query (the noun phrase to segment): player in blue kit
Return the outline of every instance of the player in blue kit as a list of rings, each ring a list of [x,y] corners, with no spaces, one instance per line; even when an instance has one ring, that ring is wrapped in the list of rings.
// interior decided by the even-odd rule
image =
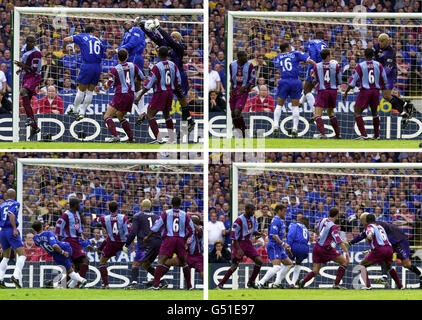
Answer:
[[[317,31],[315,35],[315,39],[308,41],[308,53],[311,59],[318,63],[322,61],[321,54],[322,49],[329,48],[327,44],[324,40],[324,31]],[[304,86],[303,93],[300,99],[300,104],[301,106],[306,100],[308,104],[313,110],[315,99],[311,91],[312,91],[314,84],[311,77],[311,72],[313,68],[312,66],[308,66],[307,72],[306,74],[306,78],[304,82]]]
[[[82,59],[82,63],[77,80],[78,84],[78,90],[76,94],[73,106],[73,110],[69,110],[68,114],[74,117],[76,121],[83,119],[85,113],[93,98],[94,90],[100,79],[102,68],[102,59],[105,53],[105,49],[100,39],[99,39],[94,35],[95,29],[91,26],[87,26],[85,29],[85,33],[80,33],[63,39],[63,47],[65,48],[70,43],[76,43],[80,48]],[[80,106],[83,100],[83,104],[80,108]]]
[[[75,283],[80,282],[80,288],[84,288],[88,281],[82,277],[77,273],[74,270],[72,266],[72,261],[71,259],[72,251],[71,247],[69,243],[59,241],[56,237],[53,232],[49,231],[42,231],[42,223],[37,219],[32,225],[32,229],[36,232],[33,239],[35,244],[45,250],[52,257],[56,264],[65,267],[66,273]]]
[[[279,129],[279,125],[282,108],[287,98],[290,97],[292,105],[293,125],[292,129],[289,129],[289,133],[293,138],[297,137],[297,132],[299,120],[299,101],[302,90],[302,83],[299,79],[299,65],[301,61],[311,65],[316,65],[315,61],[310,58],[307,54],[297,51],[293,51],[289,43],[285,42],[280,45],[280,49],[282,53],[275,58],[275,64],[278,68],[280,70],[281,78],[278,83],[277,88],[277,105],[274,111],[274,138],[278,137]]]
[[[297,222],[290,224],[287,235],[287,243],[291,249],[291,257],[295,262],[293,273],[291,288],[294,288],[298,281],[301,268],[301,264],[303,260],[307,258],[309,253],[309,230],[308,232],[309,224],[309,219],[300,213],[297,217]]]
[[[258,283],[257,285],[259,289],[263,289],[266,282],[272,277],[277,274],[276,282],[270,287],[275,288],[280,288],[281,282],[293,264],[287,255],[286,250],[290,251],[290,246],[285,242],[283,240],[286,228],[284,220],[286,214],[287,206],[280,204],[275,207],[275,216],[272,221],[268,230],[268,235],[269,241],[266,248],[267,249],[268,257],[273,266]],[[280,265],[283,264],[283,267]]]
[[[25,263],[26,257],[25,251],[20,233],[17,227],[19,226],[18,219],[20,204],[19,202],[15,201],[16,196],[16,192],[13,188],[6,191],[5,201],[0,204],[0,239],[3,252],[3,258],[0,264],[0,288],[6,288],[4,281],[5,274],[7,269],[7,265],[10,259],[13,248],[18,256],[16,260],[16,266],[13,274],[11,280],[17,288],[21,288],[22,272]]]

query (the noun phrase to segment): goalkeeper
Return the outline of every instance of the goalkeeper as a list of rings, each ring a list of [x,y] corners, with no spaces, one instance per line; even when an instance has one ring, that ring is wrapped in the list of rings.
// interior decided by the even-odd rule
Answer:
[[[135,18],[135,24],[138,25],[157,46],[166,46],[170,48],[169,56],[176,65],[180,71],[182,84],[181,89],[175,91],[174,93],[181,105],[182,109],[182,127],[185,126],[187,120],[187,133],[191,132],[195,127],[195,123],[191,116],[188,106],[187,95],[189,89],[188,84],[188,78],[183,65],[183,57],[185,54],[185,47],[182,41],[182,37],[179,32],[175,31],[170,34],[160,27],[159,20],[157,19],[152,20],[152,25],[150,22],[146,26],[146,21],[142,21],[140,17]],[[145,120],[145,115],[141,115],[138,120],[137,124],[141,123]]]
[[[402,266],[416,274],[419,278],[420,288],[422,288],[422,274],[416,266],[411,264],[410,257],[410,249],[408,239],[406,235],[396,226],[392,224],[382,221],[376,221],[376,223],[384,228],[386,232],[388,239],[392,246],[394,251],[402,262]],[[366,238],[365,230],[357,236],[352,240],[346,243],[345,243],[347,248],[356,243],[357,243]],[[387,269],[382,265],[382,278],[374,280],[379,284],[388,285],[387,278]],[[367,215],[370,214],[366,212],[360,215],[361,224],[365,224]]]

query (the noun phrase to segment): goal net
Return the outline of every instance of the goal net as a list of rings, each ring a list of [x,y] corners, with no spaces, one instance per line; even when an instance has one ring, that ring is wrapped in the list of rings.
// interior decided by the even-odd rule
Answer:
[[[338,90],[335,112],[338,120],[342,138],[353,139],[360,135],[359,131],[354,119],[354,109],[358,88],[352,90],[345,101],[341,99],[356,65],[364,60],[364,50],[377,44],[379,35],[384,32],[390,36],[390,43],[396,54],[397,74],[395,78],[394,93],[422,108],[421,99],[421,71],[417,56],[421,18],[419,14],[391,13],[373,13],[361,12],[365,7],[357,6],[358,12],[349,13],[293,12],[265,12],[229,11],[226,22],[227,42],[227,66],[237,58],[237,51],[247,51],[248,59],[255,67],[257,83],[250,93],[243,113],[250,137],[261,137],[272,138],[274,127],[279,126],[279,138],[288,138],[293,122],[291,101],[289,97],[283,105],[279,124],[274,122],[274,110],[277,103],[277,85],[281,75],[275,59],[280,52],[280,43],[289,42],[293,50],[309,53],[309,41],[316,39],[316,32],[323,31],[324,40],[331,52],[332,59],[338,62],[341,70],[343,83]],[[379,107],[381,139],[417,139],[422,131],[421,114],[417,112],[405,128],[398,113],[392,109],[391,104],[380,95]],[[314,116],[314,107],[306,99],[300,111],[298,138],[314,138],[319,132],[315,125],[308,122]],[[367,107],[363,114],[365,125],[369,136],[373,135],[372,115]],[[333,138],[335,134],[325,111],[323,115],[327,136]],[[308,66],[301,63],[298,71],[300,81],[305,82]],[[232,121],[230,112],[227,112],[227,136],[232,137]],[[228,93],[230,89],[230,74],[226,69]],[[313,97],[316,98],[316,91],[313,89]]]
[[[149,199],[153,205],[151,211],[158,215],[171,207],[171,200],[175,195],[182,199],[181,209],[192,215],[197,215],[203,222],[203,166],[201,160],[139,160],[61,159],[42,159],[20,158],[17,161],[17,201],[21,203],[21,211],[19,215],[19,226],[22,237],[28,247],[26,264],[23,271],[23,287],[45,287],[47,283],[61,278],[63,272],[42,249],[31,244],[33,235],[32,223],[37,220],[41,221],[45,230],[49,229],[54,232],[57,219],[69,208],[69,198],[76,197],[81,200],[81,216],[85,241],[83,245],[90,263],[87,275],[88,288],[99,288],[102,284],[99,268],[101,253],[96,251],[107,236],[102,230],[99,218],[108,214],[108,203],[115,200],[119,206],[119,213],[125,214],[131,223],[133,216],[141,210],[141,202],[145,199]],[[131,266],[135,256],[134,243],[128,253],[120,252],[108,262],[110,288],[123,288],[131,282]],[[170,289],[184,289],[186,285],[181,268],[173,266],[163,279],[167,281]],[[199,274],[192,269],[192,283],[196,289],[203,289],[203,282]],[[142,287],[142,283],[153,279],[146,271],[140,268],[138,282]],[[10,277],[15,266],[11,264],[5,278]]]
[[[232,222],[243,212],[247,203],[253,203],[256,209],[255,216],[258,220],[259,231],[267,234],[273,215],[273,210],[278,203],[286,203],[288,207],[285,219],[288,230],[290,223],[295,223],[301,214],[309,219],[310,244],[308,257],[302,262],[299,279],[303,279],[307,272],[312,271],[312,249],[317,237],[313,228],[320,219],[328,216],[329,209],[334,206],[338,207],[341,213],[338,223],[342,241],[350,241],[364,229],[358,217],[364,212],[376,214],[377,220],[389,222],[397,226],[407,235],[411,250],[411,261],[421,270],[422,236],[420,219],[422,194],[420,190],[422,164],[392,163],[387,164],[371,163],[350,164],[304,163],[233,163],[232,172]],[[358,289],[363,283],[360,276],[358,265],[365,255],[365,251],[370,247],[364,240],[353,245],[349,249],[350,261],[341,285],[349,289]],[[323,264],[319,275],[306,285],[307,288],[331,288],[335,279],[338,265],[332,261],[327,264]],[[395,253],[393,267],[396,269],[405,288],[419,288],[419,278],[411,271],[403,267],[399,258]],[[226,285],[235,289],[245,288],[253,267],[253,262],[246,260],[240,266],[232,281]],[[254,244],[261,256],[264,262],[260,275],[262,278],[271,265],[265,247],[269,237],[254,240]],[[381,276],[381,268],[378,264],[368,267],[369,275],[373,287],[381,288],[385,287],[374,282]],[[227,268],[220,265],[213,274],[211,287],[215,287]],[[292,284],[293,269],[291,268],[284,281],[286,287]],[[394,281],[389,277],[389,288],[395,288]]]
[[[36,45],[42,53],[42,80],[37,89],[37,94],[30,102],[41,131],[36,137],[37,141],[90,142],[106,142],[110,134],[102,117],[114,95],[114,89],[106,90],[103,85],[109,78],[108,71],[118,64],[116,49],[125,41],[125,22],[132,21],[137,17],[144,19],[158,19],[163,30],[170,34],[177,30],[182,36],[183,43],[186,47],[184,61],[184,66],[189,77],[188,105],[191,113],[197,124],[189,136],[189,142],[198,142],[202,139],[203,117],[203,69],[204,31],[202,10],[194,9],[80,9],[60,7],[50,8],[35,8],[17,7],[14,11],[13,26],[14,30],[13,45],[13,60],[20,60],[26,37],[32,34],[36,39]],[[67,113],[73,109],[78,83],[78,77],[82,63],[81,50],[74,42],[63,47],[63,38],[85,32],[87,26],[95,27],[94,34],[100,39],[105,48],[105,52],[102,62],[101,77],[93,92],[92,102],[87,107],[84,119],[77,121]],[[19,95],[20,77],[13,71],[13,119],[20,119],[13,121],[13,141],[27,141],[30,133],[30,126],[25,125],[27,118]],[[131,112],[126,116],[131,126],[136,142],[146,143],[155,138],[146,121],[139,125],[135,125],[141,109],[134,104]],[[144,61],[143,66],[139,65],[147,77],[154,64],[158,62],[157,46],[145,33],[145,46],[142,56]],[[171,112],[176,131],[179,131],[181,119],[181,105],[175,96]],[[163,137],[167,137],[167,130],[160,111],[157,118]],[[128,137],[115,119],[121,141],[127,141]],[[152,94],[152,90],[144,96],[144,102],[147,106]],[[142,64],[141,59],[136,58],[136,64]],[[48,87],[54,87],[49,94]],[[85,103],[83,99],[80,108]]]

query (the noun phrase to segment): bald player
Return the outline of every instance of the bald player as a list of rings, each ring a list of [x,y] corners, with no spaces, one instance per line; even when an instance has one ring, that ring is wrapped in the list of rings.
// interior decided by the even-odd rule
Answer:
[[[5,201],[0,204],[0,238],[3,258],[0,263],[0,288],[6,288],[4,281],[5,274],[7,269],[7,265],[11,257],[12,249],[16,252],[17,256],[15,269],[13,274],[10,279],[15,284],[16,288],[21,288],[22,274],[22,270],[24,266],[26,258],[25,251],[20,233],[18,229],[19,224],[18,219],[18,215],[20,206],[19,202],[15,201],[16,195],[16,191],[13,189],[8,189],[4,199]]]
[[[408,240],[406,235],[396,226],[392,224],[382,221],[376,221],[376,225],[377,224],[383,227],[387,235],[388,239],[392,246],[395,253],[397,254],[397,258],[401,260],[403,267],[411,271],[416,274],[419,278],[420,288],[422,288],[422,274],[420,270],[414,265],[412,265],[410,258],[410,249]],[[347,247],[359,242],[366,238],[365,230],[358,235],[352,240],[347,243]],[[387,278],[387,269],[382,265],[382,278],[374,281],[380,284],[388,285]],[[370,214],[365,212],[359,217],[363,225],[367,225],[366,217]]]
[[[181,105],[182,109],[182,119],[181,130],[184,136],[185,129],[187,124],[187,133],[191,132],[195,126],[195,122],[192,117],[188,108],[187,94],[189,90],[188,79],[183,62],[183,58],[185,54],[185,46],[182,40],[182,36],[179,32],[175,31],[170,34],[160,27],[158,19],[154,20],[155,29],[152,33],[145,29],[145,22],[140,17],[136,17],[135,22],[156,45],[160,47],[162,46],[166,46],[170,48],[169,57],[177,66],[180,72],[182,85],[181,89],[175,91],[174,93]],[[137,124],[142,123],[145,119],[146,114],[141,114],[138,120]]]
[[[378,36],[378,42],[374,46],[375,56],[375,60],[382,64],[386,72],[388,81],[385,88],[382,92],[384,98],[391,103],[393,109],[397,110],[402,118],[402,126],[403,128],[407,127],[408,121],[412,118],[414,111],[414,106],[410,101],[401,99],[397,95],[392,95],[391,91],[394,87],[395,81],[396,83],[397,74],[396,53],[390,43],[390,37],[385,33],[383,33]]]
[[[159,216],[151,212],[152,205],[150,200],[146,199],[141,202],[141,211],[134,216],[132,222],[132,229],[123,248],[123,252],[127,253],[129,247],[134,240],[137,239],[135,257],[132,265],[131,278],[131,282],[125,289],[138,289],[138,282],[139,268],[141,266],[154,277],[155,269],[152,265],[158,255],[162,240],[159,234],[153,234],[147,243],[143,244],[143,239],[151,232],[151,228],[159,217]],[[161,286],[162,288],[167,286],[166,281],[161,281]]]

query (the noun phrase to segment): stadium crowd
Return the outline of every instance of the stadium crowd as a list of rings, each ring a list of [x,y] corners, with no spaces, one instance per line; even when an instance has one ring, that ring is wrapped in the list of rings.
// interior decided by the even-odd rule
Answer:
[[[349,241],[361,231],[359,215],[364,212],[374,213],[378,219],[395,224],[407,234],[410,244],[420,244],[422,239],[421,227],[422,217],[422,181],[421,170],[405,169],[400,177],[398,170],[389,169],[373,170],[330,169],[319,173],[300,173],[279,169],[270,171],[262,171],[256,174],[244,170],[239,172],[239,191],[238,198],[239,214],[244,213],[245,204],[252,202],[255,206],[255,216],[258,222],[260,232],[268,233],[268,227],[271,222],[275,206],[280,203],[288,205],[286,220],[287,227],[292,222],[298,221],[301,214],[310,219],[310,232],[317,221],[324,217],[328,217],[328,210],[334,206],[340,207],[341,217],[339,223],[344,237]],[[208,232],[210,260],[215,258],[214,243],[221,241],[226,249],[231,248],[230,233],[232,222],[230,182],[230,158],[224,160],[213,157],[209,166],[209,190],[208,205],[209,215]],[[356,167],[361,163],[387,163],[391,162],[410,163],[422,163],[422,153],[394,153],[370,152],[328,153],[324,152],[278,153],[265,153],[265,161],[271,163],[315,163],[315,168],[321,163],[356,163]],[[265,245],[268,237],[253,240],[259,252],[266,258]],[[246,153],[245,160],[249,162],[259,162],[259,156]],[[315,234],[311,231],[311,242],[315,240]],[[234,153],[231,160],[234,161]]]
[[[194,174],[188,174],[171,172],[171,168],[159,167],[153,171],[146,166],[139,166],[123,167],[118,170],[102,170],[97,166],[91,169],[40,166],[27,166],[24,172],[22,213],[23,221],[23,238],[31,256],[30,261],[37,261],[50,258],[33,244],[31,226],[35,220],[41,221],[45,228],[49,228],[53,231],[56,222],[63,212],[69,208],[69,197],[78,197],[81,201],[81,214],[84,226],[84,237],[94,247],[99,246],[103,238],[101,227],[99,220],[101,216],[109,214],[107,210],[109,201],[118,201],[120,213],[125,213],[130,221],[134,214],[140,212],[140,204],[145,199],[151,200],[153,212],[158,215],[164,210],[169,209],[172,197],[178,195],[182,200],[181,209],[191,214],[197,214],[203,221],[203,184],[202,167],[194,167],[184,168],[183,172],[189,172]],[[93,152],[70,152],[66,153],[0,153],[0,204],[8,188],[16,188],[15,164],[17,158],[37,157],[42,158],[81,159],[165,159],[167,155],[156,153],[141,153],[129,152],[125,153]]]
[[[347,81],[355,68],[356,64],[364,60],[363,52],[366,47],[372,48],[377,42],[377,37],[382,31],[390,35],[392,47],[396,50],[398,71],[396,88],[404,95],[419,96],[422,88],[422,33],[420,21],[413,21],[405,19],[393,21],[381,20],[385,27],[369,27],[365,30],[353,29],[351,20],[343,19],[342,24],[306,23],[259,19],[234,19],[234,41],[233,45],[234,57],[236,52],[242,50],[247,51],[249,60],[255,66],[257,82],[261,85],[265,85],[264,90],[268,91],[267,95],[275,97],[277,84],[281,74],[274,65],[274,58],[280,53],[279,46],[281,42],[288,41],[295,50],[306,51],[308,41],[314,38],[317,30],[324,31],[326,43],[333,49],[333,56],[340,64],[344,76],[342,81]],[[209,0],[209,40],[210,78],[214,80],[209,84],[214,96],[216,92],[219,99],[226,99],[226,78],[225,35],[224,16],[227,11],[265,11],[318,12],[353,12],[354,8],[359,5],[364,6],[367,12],[395,12],[414,13],[421,12],[421,0],[324,0],[320,1],[298,0],[282,0],[278,1],[262,0],[239,0],[233,1]],[[253,112],[262,111],[267,106],[255,105],[251,100],[244,110]],[[221,111],[221,107],[217,107],[210,97],[209,109],[211,113]],[[306,72],[306,66],[302,65],[299,75],[300,79],[304,80]],[[250,98],[259,94],[259,88],[250,93]],[[408,25],[404,28],[399,28],[391,25]],[[266,99],[262,94],[261,99]],[[217,85],[218,81],[222,84]]]
[[[45,97],[50,86],[54,87],[59,101],[61,96],[74,94],[76,90],[78,71],[82,62],[79,46],[75,45],[69,45],[64,49],[62,43],[63,37],[83,32],[86,25],[95,25],[96,31],[95,35],[100,38],[106,48],[105,56],[102,62],[102,75],[99,83],[95,89],[95,94],[113,94],[113,88],[106,92],[103,87],[103,81],[108,78],[108,71],[118,63],[115,51],[122,41],[125,31],[120,20],[92,19],[75,17],[69,17],[63,20],[53,16],[34,16],[25,15],[22,20],[20,45],[21,49],[28,34],[36,35],[37,44],[42,54],[42,82],[38,89],[38,96],[33,98],[31,103],[35,113],[58,113],[63,114],[63,110],[54,103],[52,107],[43,108],[40,100]],[[68,0],[17,0],[12,3],[0,4],[0,98],[1,104],[0,113],[10,113],[12,109],[11,103],[12,97],[12,79],[11,66],[12,62],[11,13],[14,6],[25,7],[54,7],[63,6],[75,8],[173,8],[185,9],[190,8],[203,8],[202,0],[169,0],[165,1],[147,0],[126,1],[106,0],[88,0],[84,1]],[[202,65],[203,57],[203,29],[191,24],[183,24],[179,21],[201,21],[202,18],[184,16],[162,15],[160,18],[162,27],[168,31],[178,31],[182,34],[187,53],[184,66],[192,80],[190,87],[192,92],[189,99],[192,112],[203,113],[202,99],[203,95],[203,69]],[[148,75],[154,63],[158,62],[158,58],[154,43],[146,37],[146,46],[144,52],[144,73]],[[192,97],[196,93],[200,99]],[[133,20],[134,16],[127,17]],[[171,22],[178,21],[177,25]]]

